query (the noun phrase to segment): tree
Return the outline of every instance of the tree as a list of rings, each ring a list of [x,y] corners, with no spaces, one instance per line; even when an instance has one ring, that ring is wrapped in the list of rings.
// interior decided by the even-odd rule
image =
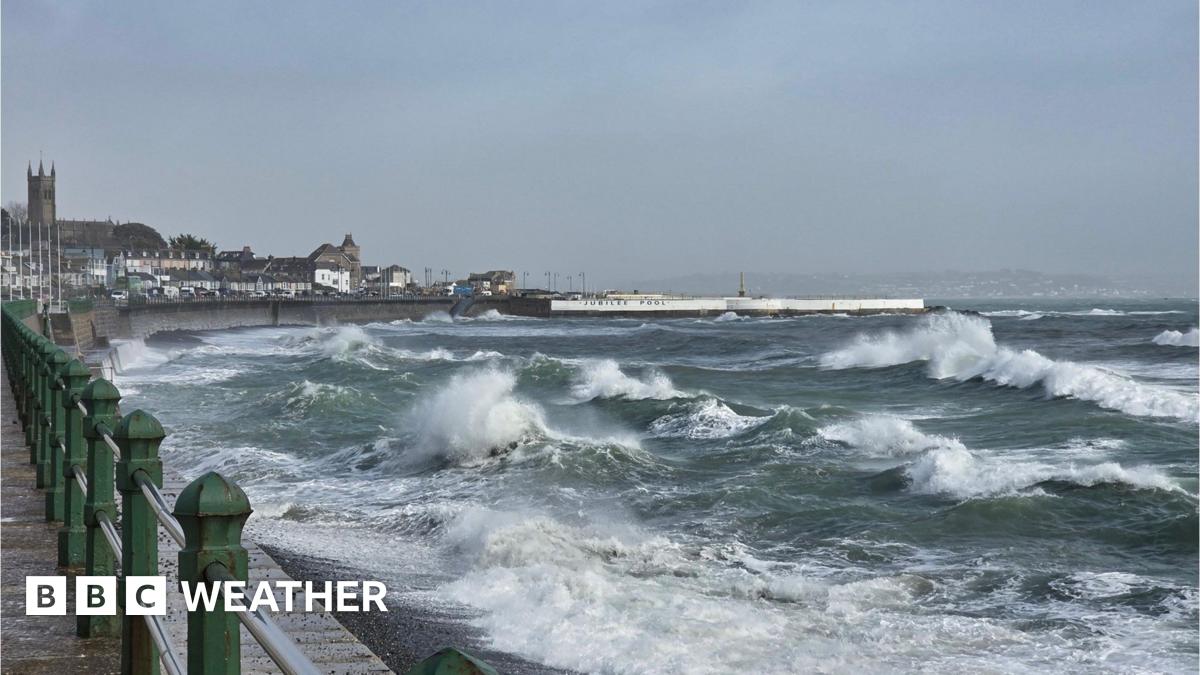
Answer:
[[[166,243],[154,228],[140,223],[126,223],[114,226],[112,237],[116,245],[133,249],[148,249],[152,250],[166,248]]]
[[[15,201],[11,201],[4,207],[10,217],[19,222],[25,222],[28,217],[28,211],[25,203]]]
[[[168,241],[168,247],[172,249],[181,250],[204,251],[212,253],[216,253],[216,244],[204,238],[189,234],[183,233],[176,236],[170,237]]]

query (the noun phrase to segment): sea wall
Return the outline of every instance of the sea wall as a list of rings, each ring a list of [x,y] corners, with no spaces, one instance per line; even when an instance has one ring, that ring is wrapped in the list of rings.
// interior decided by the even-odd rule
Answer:
[[[289,325],[319,326],[405,319],[419,320],[437,312],[449,312],[454,302],[449,298],[425,298],[413,300],[297,301],[289,300],[260,300],[168,302],[121,307],[101,306],[95,309],[89,322],[81,322],[80,332],[92,331],[94,338],[112,339],[144,338],[159,332],[182,330],[216,330],[245,327]]]

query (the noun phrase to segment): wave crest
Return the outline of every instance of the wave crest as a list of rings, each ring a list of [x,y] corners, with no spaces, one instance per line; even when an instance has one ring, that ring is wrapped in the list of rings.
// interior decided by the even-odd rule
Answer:
[[[715,398],[707,397],[686,406],[684,411],[665,415],[653,421],[649,428],[651,433],[660,437],[673,437],[693,439],[710,439],[730,437],[760,426],[772,418],[769,416],[754,416],[740,415],[723,402]]]
[[[611,359],[584,361],[572,389],[573,396],[581,400],[590,400],[598,398],[624,398],[630,400],[657,399],[661,400],[686,397],[686,394],[676,389],[670,379],[663,373],[656,371],[649,371],[642,380],[623,373],[617,362]]]
[[[1185,333],[1174,330],[1166,330],[1155,336],[1152,340],[1154,344],[1162,346],[1189,347],[1200,347],[1200,330],[1194,327]]]
[[[830,425],[818,429],[818,435],[826,440],[842,443],[861,450],[865,450],[876,456],[908,455],[933,449],[966,449],[958,440],[937,435],[926,434],[916,429],[910,421],[900,418],[881,415],[874,415],[847,422]]]
[[[1160,469],[1148,466],[1124,467],[1114,461],[1082,466],[1073,465],[1057,466],[1034,461],[984,460],[962,446],[936,449],[927,453],[904,469],[911,482],[910,489],[916,493],[947,494],[960,498],[986,497],[1016,494],[1042,483],[1057,481],[1088,487],[1104,484],[1120,484],[1139,489],[1154,489],[1176,492],[1185,491]]]

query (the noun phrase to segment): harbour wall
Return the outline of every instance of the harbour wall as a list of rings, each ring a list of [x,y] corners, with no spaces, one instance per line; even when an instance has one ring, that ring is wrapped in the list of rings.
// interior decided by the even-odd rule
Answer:
[[[745,316],[783,316],[813,314],[833,314],[922,313],[928,310],[922,299],[849,298],[809,299],[787,298],[662,298],[629,296],[631,297],[550,301],[549,315],[555,317],[583,316],[590,317],[619,316],[644,318],[715,316],[730,312]]]
[[[129,306],[99,305],[92,310],[90,317],[82,318],[76,324],[76,335],[91,335],[94,341],[144,338],[159,332],[186,330],[192,331],[280,325],[323,326],[344,323],[364,323],[405,319],[418,320],[439,312],[448,313],[455,303],[452,298],[423,298],[402,300],[307,301],[279,300],[243,300],[229,301],[209,300],[153,303]]]

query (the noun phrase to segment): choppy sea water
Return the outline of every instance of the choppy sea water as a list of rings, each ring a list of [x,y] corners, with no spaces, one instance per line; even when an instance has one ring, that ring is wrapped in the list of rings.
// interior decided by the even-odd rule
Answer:
[[[163,448],[164,461],[188,475],[215,468],[240,482],[255,505],[252,535],[388,582],[406,603],[453,609],[495,648],[553,666],[599,673],[756,671],[768,662],[773,672],[995,671],[1194,672],[1197,660],[1197,437],[1197,303],[1027,300],[950,303],[982,315],[675,320],[545,320],[491,316],[329,328],[271,328],[160,336],[123,347],[123,410],[142,407],[158,415],[171,434]]]

